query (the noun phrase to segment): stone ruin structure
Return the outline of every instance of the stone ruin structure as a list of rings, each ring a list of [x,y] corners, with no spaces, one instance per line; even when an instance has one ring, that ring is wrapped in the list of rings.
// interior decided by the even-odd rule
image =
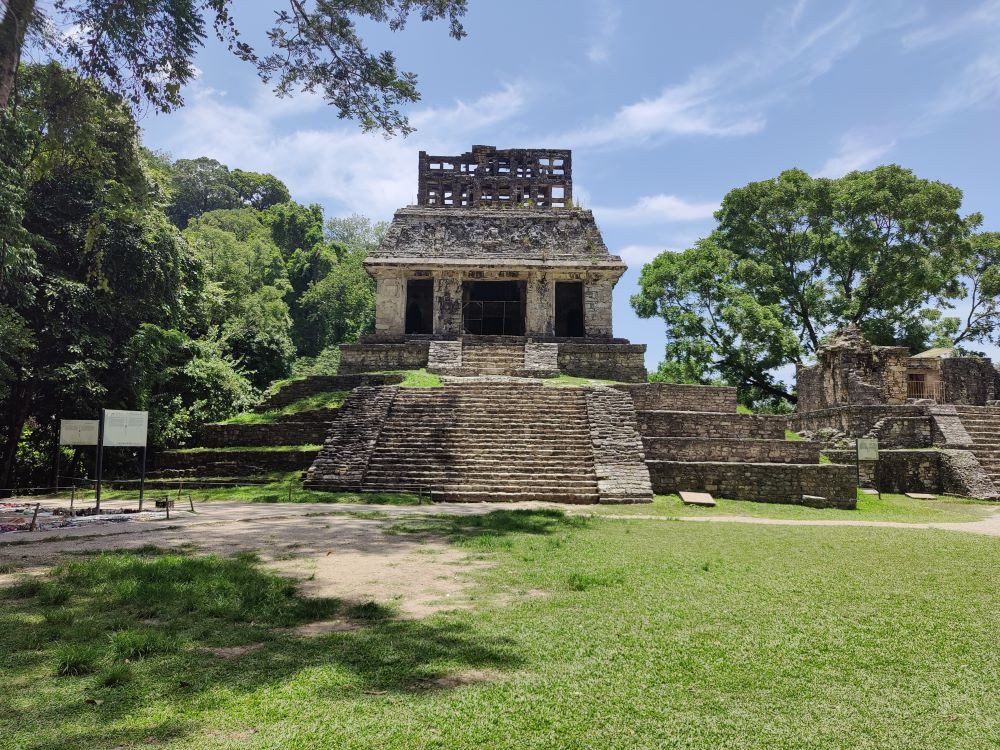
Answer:
[[[862,478],[869,484],[885,491],[946,493],[989,499],[1000,498],[1000,373],[987,357],[958,356],[953,349],[934,349],[912,356],[905,347],[875,346],[865,340],[856,326],[850,326],[837,333],[817,352],[815,364],[797,366],[797,407],[791,426],[806,436],[819,438],[825,445],[824,453],[833,460],[855,463],[854,440],[865,437],[879,439],[879,462],[862,463]]]
[[[356,345],[342,347],[341,373],[426,367],[433,372],[453,374],[556,374],[560,371],[573,375],[639,382],[646,380],[643,346],[612,337],[612,289],[627,268],[619,256],[610,255],[591,212],[572,206],[571,153],[567,150],[539,149],[502,150],[476,145],[470,153],[452,157],[419,155],[418,204],[398,210],[380,247],[365,260],[365,268],[376,281],[376,331]]]
[[[498,149],[477,145],[468,153],[454,157],[419,155],[418,204],[398,210],[383,243],[364,263],[376,283],[376,332],[354,345],[341,346],[340,374],[294,380],[257,408],[266,411],[323,391],[347,392],[339,408],[293,413],[268,424],[207,425],[201,435],[202,450],[161,453],[159,469],[179,476],[252,474],[294,468],[305,469],[305,486],[322,490],[410,491],[449,501],[547,500],[574,503],[650,503],[654,492],[707,491],[726,498],[849,508],[856,507],[855,467],[820,463],[819,443],[787,440],[785,417],[739,414],[735,388],[647,383],[643,346],[613,337],[612,290],[626,268],[621,259],[609,253],[591,212],[572,206],[571,152],[551,149]],[[442,387],[412,388],[395,371],[422,369],[441,375]],[[580,385],[550,380],[561,373],[589,379]],[[277,444],[300,450],[265,450]],[[322,441],[320,452],[303,445]]]

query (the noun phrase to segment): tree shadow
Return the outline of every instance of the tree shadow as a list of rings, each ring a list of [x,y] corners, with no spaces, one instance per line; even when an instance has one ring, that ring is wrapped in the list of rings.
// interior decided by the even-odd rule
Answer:
[[[73,594],[61,604],[46,604],[38,593],[5,598],[0,614],[0,665],[15,683],[33,685],[19,719],[22,746],[43,750],[105,746],[177,739],[203,730],[196,719],[150,717],[149,723],[136,725],[136,716],[151,705],[166,705],[175,717],[197,715],[206,693],[221,687],[234,694],[252,693],[293,680],[303,670],[334,666],[332,685],[320,689],[328,698],[359,699],[366,693],[402,693],[464,684],[447,678],[464,671],[507,672],[523,664],[514,640],[485,635],[466,624],[441,617],[418,620],[397,619],[392,608],[372,602],[301,597],[294,582],[261,568],[256,555],[244,553],[228,558],[146,548],[104,553],[90,559],[68,561],[54,568],[46,585],[68,587]],[[537,517],[513,516],[482,523],[467,519],[455,529],[471,526],[485,533],[525,531],[544,534],[555,520],[544,513]],[[92,645],[98,654],[83,677],[56,677],[60,648],[74,644]],[[292,628],[332,617],[344,626],[338,631],[301,638]],[[116,670],[127,673],[121,683],[107,684]]]

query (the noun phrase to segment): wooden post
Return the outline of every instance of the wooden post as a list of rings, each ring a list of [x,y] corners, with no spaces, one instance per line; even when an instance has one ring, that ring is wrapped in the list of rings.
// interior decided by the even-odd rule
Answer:
[[[39,512],[40,503],[36,503],[31,523],[28,531],[34,531],[36,528],[37,517]]]
[[[189,496],[190,509],[192,513],[195,512],[194,506],[193,503],[193,498],[190,492],[189,491],[188,498]]]
[[[170,502],[170,498],[168,494],[164,499],[166,515],[166,519],[169,520],[170,516],[169,514]]]

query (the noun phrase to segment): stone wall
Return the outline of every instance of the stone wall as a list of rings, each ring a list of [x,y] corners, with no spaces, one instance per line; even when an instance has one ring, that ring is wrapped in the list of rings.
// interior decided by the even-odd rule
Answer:
[[[546,343],[527,342],[524,347],[524,369],[528,371],[542,371],[558,373],[558,344]]]
[[[341,358],[338,372],[341,374],[366,373],[389,370],[406,370],[419,369],[427,367],[429,342],[425,340],[412,340],[404,343],[369,343],[341,345]]]
[[[280,421],[262,424],[210,424],[203,426],[199,433],[199,445],[203,447],[244,446],[264,446],[318,444],[324,441],[328,428],[328,422],[314,420],[297,422],[291,421]]]
[[[568,375],[591,378],[614,380],[629,382],[645,382],[647,378],[644,358],[646,345],[624,344],[575,343],[559,343],[558,358],[559,370]]]
[[[244,475],[280,471],[303,470],[308,467],[316,455],[314,450],[271,451],[259,450],[234,451],[214,450],[200,450],[198,451],[167,451],[157,454],[155,463],[157,471],[170,470],[194,470],[194,473],[202,476],[211,475],[223,476]]]
[[[660,437],[648,437],[643,440],[647,459],[654,460],[697,462],[723,462],[818,464],[820,449],[817,443],[807,441],[769,440],[753,440],[734,438]]]
[[[904,494],[910,492],[934,494],[945,494],[983,499],[997,499],[1000,494],[992,481],[971,452],[963,450],[880,450],[878,462],[860,462],[860,479],[862,486],[875,488],[882,492]],[[824,452],[832,461],[854,465],[856,461],[855,450],[828,450]]]
[[[904,404],[907,397],[907,368],[908,350],[903,347],[875,347],[863,338],[856,326],[851,325],[840,331],[825,345],[817,351],[815,365],[797,367],[797,411],[803,413],[838,406],[860,404]]]
[[[822,430],[836,430],[850,437],[864,437],[882,420],[888,418],[916,418],[926,416],[927,408],[921,405],[852,405],[794,414],[788,417],[789,427],[795,431],[818,432]]]
[[[899,448],[919,448],[930,447],[933,442],[932,420],[929,416],[909,417],[888,416],[880,419],[864,437],[878,439],[880,446]]]
[[[397,375],[356,374],[342,375],[316,375],[291,381],[254,408],[254,411],[261,412],[277,409],[318,393],[341,391],[349,391],[359,386],[390,385],[402,382],[404,377]]]
[[[427,371],[433,373],[443,373],[462,368],[462,342],[458,340],[450,340],[446,341],[429,341]]]
[[[638,432],[635,408],[628,394],[611,388],[596,387],[587,391],[586,398],[587,411],[600,499],[601,503],[641,503],[652,502],[652,490],[642,442]]]
[[[615,388],[625,390],[631,395],[637,410],[655,410],[721,412],[735,413],[737,405],[737,388],[727,387],[658,383],[645,383],[641,384],[615,385]]]
[[[933,437],[933,444],[946,447],[955,448],[967,447],[973,445],[973,439],[967,431],[954,405],[932,405],[927,408],[931,418]]]
[[[996,371],[990,359],[982,357],[951,357],[940,360],[940,373],[945,403],[981,406],[998,397],[995,390]]]
[[[798,464],[737,463],[690,463],[666,461],[647,461],[654,491],[658,494],[669,494],[687,490],[708,492],[718,497],[761,502],[798,504],[849,509],[856,508],[856,479],[854,467],[829,464],[802,465]]]
[[[638,411],[640,433],[645,437],[667,436],[713,438],[754,438],[780,440],[784,438],[786,421],[783,417],[768,415],[752,415],[720,413],[673,411]]]
[[[369,460],[398,388],[390,386],[379,387],[361,387],[354,390],[338,411],[337,417],[331,424],[323,447],[308,470],[305,486],[314,489],[345,490],[359,487],[362,483]]]

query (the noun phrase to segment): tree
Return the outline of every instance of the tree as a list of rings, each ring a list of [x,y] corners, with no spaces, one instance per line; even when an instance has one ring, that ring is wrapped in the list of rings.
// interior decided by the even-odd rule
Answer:
[[[947,184],[925,180],[898,166],[889,165],[835,179],[815,179],[800,170],[788,170],[777,177],[729,191],[716,214],[718,226],[709,238],[683,254],[684,263],[665,262],[662,255],[644,270],[640,294],[633,298],[633,306],[642,317],[663,316],[668,328],[668,359],[683,351],[702,352],[689,366],[698,378],[718,373],[729,383],[776,396],[782,395],[769,370],[801,360],[816,351],[825,336],[847,323],[856,323],[875,343],[922,345],[936,328],[928,304],[946,305],[966,292],[959,278],[969,267],[971,247],[967,237],[982,219],[979,215],[960,216],[961,191]]]
[[[968,342],[992,341],[1000,344],[1000,232],[983,232],[971,235],[971,252],[965,263],[960,280],[964,291],[959,297],[967,302],[968,309],[963,318],[941,316],[937,331],[937,344],[947,346],[958,346]]]
[[[16,450],[27,418],[33,414],[37,434],[52,436],[58,416],[95,413],[99,405],[124,404],[128,393],[124,348],[142,321],[169,326],[181,320],[180,306],[193,271],[185,245],[154,202],[155,191],[145,174],[134,121],[120,101],[54,64],[25,67],[7,126],[25,137],[15,157],[20,223],[0,226],[1,239],[19,260],[6,264],[6,276],[0,294],[5,346],[1,356],[5,420],[0,425],[0,487],[11,487]],[[5,169],[5,182],[13,179]]]
[[[145,102],[164,112],[182,105],[181,88],[195,76],[194,57],[205,42],[209,26],[237,57],[253,65],[265,82],[275,82],[278,95],[319,90],[328,103],[336,107],[340,117],[357,119],[364,131],[380,130],[389,135],[412,131],[399,106],[419,100],[415,74],[398,70],[393,52],[370,53],[358,33],[356,21],[386,25],[393,31],[402,29],[413,12],[424,22],[447,18],[451,37],[461,39],[465,33],[460,21],[466,10],[467,0],[374,0],[346,3],[336,0],[289,0],[274,10],[274,22],[267,34],[273,49],[261,55],[242,39],[230,10],[232,0],[54,0],[54,19],[59,27],[69,30],[54,47],[82,75],[130,101],[137,108]],[[11,97],[27,29],[43,26],[36,0],[7,0],[0,30],[0,111],[5,110]]]

